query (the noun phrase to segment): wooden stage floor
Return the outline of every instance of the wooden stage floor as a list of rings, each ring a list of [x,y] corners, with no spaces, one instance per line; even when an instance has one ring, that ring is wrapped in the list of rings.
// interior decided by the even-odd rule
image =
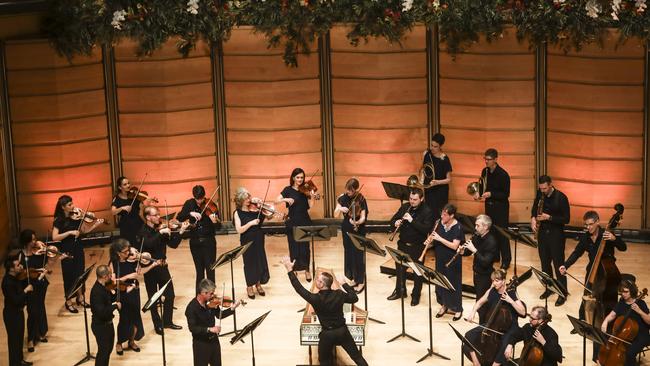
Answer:
[[[247,306],[239,309],[237,314],[238,328],[267,311],[272,310],[266,320],[255,333],[255,365],[292,365],[308,363],[308,349],[299,345],[299,325],[302,314],[297,312],[305,304],[292,288],[280,260],[287,252],[286,238],[282,236],[267,236],[266,247],[271,274],[270,283],[265,286],[267,296],[250,300]],[[388,259],[369,255],[368,264],[370,317],[386,321],[385,325],[368,322],[367,342],[363,352],[370,365],[415,365],[417,360],[427,352],[429,335],[428,324],[427,287],[423,287],[422,300],[418,306],[410,307],[410,298],[406,298],[406,332],[421,340],[417,342],[404,338],[390,343],[386,341],[401,332],[400,302],[385,300],[394,288],[394,279],[380,273],[379,267]],[[38,344],[34,353],[25,353],[26,359],[38,365],[73,365],[85,355],[83,313],[69,314],[63,307],[63,293],[60,267],[57,263],[50,278],[51,283],[46,301],[49,321],[49,343]],[[176,250],[168,249],[170,271],[175,280],[176,296],[174,322],[184,327],[179,331],[166,330],[165,336],[168,365],[192,365],[191,338],[184,315],[185,306],[194,296],[194,270],[187,240]],[[572,294],[564,306],[556,308],[554,295],[549,299],[549,309],[553,317],[552,327],[558,332],[565,357],[563,365],[582,365],[582,338],[569,333],[571,329],[567,314],[577,316],[582,291],[577,283],[569,279],[569,290]],[[420,365],[460,365],[460,343],[446,323],[450,322],[462,333],[473,326],[463,321],[452,322],[449,315],[433,321],[434,350],[452,359],[448,361],[433,357],[423,361]],[[123,357],[112,352],[111,365],[162,365],[161,337],[154,333],[150,316],[147,312],[143,317],[146,336],[139,342],[142,352],[125,351]],[[622,272],[635,274],[640,288],[650,286],[650,272],[644,259],[650,257],[650,245],[630,243],[627,252],[618,254],[618,265]],[[332,269],[338,274],[342,273],[343,263],[342,239],[340,235],[330,241],[316,243],[316,265]],[[225,336],[221,341],[223,365],[252,365],[250,337],[245,342],[231,345]],[[518,293],[529,307],[544,303],[537,297],[544,291],[534,278],[519,286]],[[536,250],[520,245],[518,249],[518,265],[540,267]],[[86,263],[91,264],[97,261],[104,263],[108,260],[108,248],[93,247],[86,250]],[[242,263],[240,259],[235,262],[235,284],[237,297],[246,296]],[[219,254],[239,244],[238,235],[217,236]],[[230,271],[228,267],[217,269],[217,284],[220,289],[224,281],[230,295]],[[6,364],[7,356],[5,329],[0,332],[0,364]],[[573,267],[572,274],[583,279],[586,255]],[[387,241],[387,234],[370,234],[382,245],[397,245]],[[223,332],[233,330],[232,317],[223,321]],[[464,297],[463,304],[465,313],[470,311],[474,300]],[[338,353],[341,364],[352,363],[341,349]],[[576,244],[573,240],[567,240],[567,256]],[[96,352],[96,344],[91,333],[91,353]],[[141,290],[143,303],[147,297],[143,286]],[[650,356],[641,363],[650,366]],[[434,298],[433,313],[439,310]],[[318,363],[314,349],[314,365]],[[359,305],[363,308],[363,293]],[[592,349],[588,341],[588,355]],[[309,286],[301,276],[302,284]]]

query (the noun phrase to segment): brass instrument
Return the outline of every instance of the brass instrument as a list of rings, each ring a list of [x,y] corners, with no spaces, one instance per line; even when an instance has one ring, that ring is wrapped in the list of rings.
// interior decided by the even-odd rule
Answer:
[[[469,195],[473,196],[478,193],[479,198],[484,193],[487,187],[487,166],[482,171],[481,175],[478,180],[473,182],[469,183],[466,190]]]
[[[539,201],[538,199],[537,216],[543,214],[544,202],[544,195],[542,192]],[[539,239],[539,233],[541,224],[536,218],[536,226],[534,236],[534,237],[537,242]]]

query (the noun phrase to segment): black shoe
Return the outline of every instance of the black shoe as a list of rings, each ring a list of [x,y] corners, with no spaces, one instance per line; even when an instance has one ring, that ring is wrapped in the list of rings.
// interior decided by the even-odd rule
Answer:
[[[436,313],[435,317],[437,318],[441,318],[443,316],[447,313],[447,309],[448,308],[444,307],[440,309],[442,310],[444,308],[444,312],[440,312]]]
[[[420,298],[418,297],[412,297],[412,299],[410,303],[411,306],[417,306],[419,304]]]
[[[462,317],[462,312],[459,314],[461,315],[455,316],[451,319],[454,321],[457,321],[461,319]]]
[[[163,329],[160,327],[155,327],[155,333],[159,335],[162,335],[163,333]]]
[[[116,354],[121,356],[124,353],[123,348],[120,347],[120,351],[119,349],[118,351],[116,346]]]
[[[45,337],[43,337],[39,339],[39,342],[44,343],[48,343],[48,339]]]
[[[80,306],[82,306],[87,309],[91,307],[87,302],[83,301],[80,302],[78,301],[75,303]]]
[[[500,268],[504,270],[508,270],[510,267],[510,263],[502,263],[500,267]]]
[[[575,329],[572,329],[570,332],[570,334],[574,335],[572,334],[576,334],[579,332]]]
[[[64,305],[68,312],[72,313],[76,313],[75,314],[79,312],[77,308],[76,308],[71,304],[65,303]]]
[[[22,360],[20,365],[23,366],[32,366],[33,364],[33,362],[29,362],[29,361]]]
[[[27,348],[28,352],[34,352],[35,350],[36,349],[32,346],[33,347],[29,347]]]
[[[394,300],[402,298],[404,298],[407,296],[405,291],[402,291],[394,290],[392,294],[388,297],[387,296],[387,300]]]
[[[172,323],[172,324],[166,326],[166,328],[168,328],[174,330],[178,330],[182,329],[182,326],[177,325]]]
[[[566,302],[566,298],[559,296],[555,303],[556,308],[557,307],[562,305]]]
[[[549,290],[545,290],[545,292],[540,295],[539,299],[544,299],[548,298],[552,293],[553,295],[553,292]]]

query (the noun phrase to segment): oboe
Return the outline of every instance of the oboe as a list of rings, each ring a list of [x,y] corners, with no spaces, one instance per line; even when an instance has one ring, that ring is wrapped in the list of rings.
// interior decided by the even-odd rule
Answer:
[[[413,208],[414,207],[409,207],[409,208],[406,213],[402,216],[402,222],[400,222],[400,225],[396,227],[389,237],[389,241],[393,241],[396,235],[399,231],[402,226],[404,218],[407,212],[408,213],[410,214]]]
[[[424,258],[427,250],[429,246],[425,243],[423,250],[420,257],[419,256],[419,261],[422,262],[424,261]],[[439,218],[436,222],[432,231],[427,237],[427,239],[434,233],[435,233],[440,221],[440,219]],[[426,243],[426,240],[425,241]]]

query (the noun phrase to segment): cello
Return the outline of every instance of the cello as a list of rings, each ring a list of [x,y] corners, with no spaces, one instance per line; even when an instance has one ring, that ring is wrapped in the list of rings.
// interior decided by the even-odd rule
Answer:
[[[585,287],[592,294],[583,296],[585,319],[589,324],[599,327],[605,317],[614,307],[618,301],[618,286],[621,281],[621,275],[619,270],[615,263],[615,259],[611,257],[603,257],[603,253],[605,248],[605,241],[601,239],[595,258],[586,280]],[[616,211],[607,224],[605,231],[608,231],[617,227],[621,220],[624,210],[624,206],[618,202],[614,207]]]
[[[639,331],[639,324],[634,320],[629,318],[632,311],[631,306],[625,314],[617,317],[612,328],[612,334],[607,343],[602,346],[599,352],[598,361],[601,366],[613,366],[622,365],[625,363],[627,347],[636,337]],[[647,296],[648,291],[645,287],[634,301],[641,300]]]

